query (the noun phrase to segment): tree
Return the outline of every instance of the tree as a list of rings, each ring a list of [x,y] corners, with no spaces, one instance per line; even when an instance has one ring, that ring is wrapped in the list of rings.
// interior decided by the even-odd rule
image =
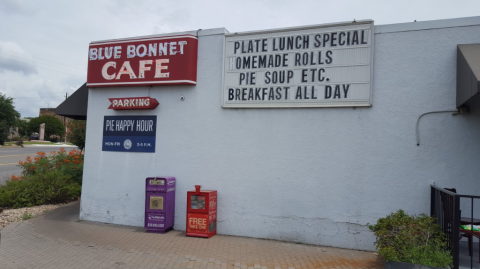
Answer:
[[[65,133],[65,128],[62,122],[57,118],[53,116],[46,115],[35,118],[32,118],[28,124],[27,129],[28,133],[31,134],[35,132],[39,132],[40,128],[40,124],[45,123],[45,138],[49,138],[52,135],[56,135],[61,136]]]
[[[68,123],[68,131],[67,136],[69,140],[81,150],[83,151],[83,150],[85,146],[86,126],[86,121],[82,120],[73,120]]]
[[[24,120],[20,119],[18,119],[15,124],[15,127],[18,127],[18,134],[21,136],[27,136],[29,135],[27,130],[28,122]]]
[[[7,96],[1,93],[0,94],[0,145],[3,145],[8,136],[10,128],[15,126],[16,120],[20,118],[20,113],[15,110],[13,103],[13,98]]]

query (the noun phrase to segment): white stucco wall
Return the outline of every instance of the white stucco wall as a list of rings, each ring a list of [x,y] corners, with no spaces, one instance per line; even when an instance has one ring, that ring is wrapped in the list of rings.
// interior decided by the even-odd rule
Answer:
[[[480,111],[474,107],[470,115],[433,114],[424,116],[420,123],[421,146],[416,146],[415,125],[418,118],[424,112],[455,109],[456,44],[480,43],[480,18],[385,26],[376,26],[374,54],[373,106],[366,108],[262,109],[221,109],[223,28],[200,32],[198,54],[198,78],[196,86],[174,86],[152,87],[148,94],[161,103],[154,111],[108,111],[108,98],[146,96],[148,87],[132,88],[103,88],[89,91],[87,138],[81,210],[81,219],[143,227],[145,178],[151,176],[173,176],[177,177],[175,229],[186,230],[186,192],[199,183],[206,189],[218,189],[218,233],[368,250],[374,250],[374,236],[365,225],[398,209],[403,209],[410,213],[429,213],[430,183],[445,187],[456,187],[458,191],[467,194],[478,194],[480,167],[477,163],[480,150]],[[157,115],[156,153],[102,152],[102,128],[104,115]],[[431,29],[439,25],[445,28]]]

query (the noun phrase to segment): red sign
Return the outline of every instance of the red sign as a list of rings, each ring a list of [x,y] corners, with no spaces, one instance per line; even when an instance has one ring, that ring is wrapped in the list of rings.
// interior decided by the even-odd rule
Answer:
[[[125,110],[146,109],[155,109],[159,104],[159,103],[155,98],[145,97],[130,97],[128,98],[107,98],[109,99],[111,103],[108,109],[121,110]]]
[[[146,85],[183,85],[187,84],[196,85],[197,67],[197,56],[198,40],[196,36],[190,35],[178,35],[180,36],[155,37],[99,42],[92,42],[89,47],[89,55],[87,81],[87,87],[94,87],[129,86]]]

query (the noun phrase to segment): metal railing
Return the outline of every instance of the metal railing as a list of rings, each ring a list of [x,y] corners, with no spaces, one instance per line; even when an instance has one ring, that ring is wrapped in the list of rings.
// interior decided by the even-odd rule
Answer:
[[[474,211],[474,199],[480,199],[480,196],[463,195],[441,188],[431,185],[431,205],[430,216],[437,218],[437,224],[439,224],[447,237],[447,244],[453,257],[453,268],[458,269],[459,267],[459,242],[461,238],[460,229],[461,216],[460,203],[461,198],[469,199],[471,203],[471,207],[470,218],[467,219],[472,221],[469,223],[474,223],[473,213]],[[470,268],[473,268],[473,259],[474,253],[471,254],[470,261]],[[474,237],[472,228],[470,236],[471,241]]]

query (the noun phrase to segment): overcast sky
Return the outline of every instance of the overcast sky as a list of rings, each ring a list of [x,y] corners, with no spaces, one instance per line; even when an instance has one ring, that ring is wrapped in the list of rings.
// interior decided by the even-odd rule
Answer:
[[[353,19],[373,19],[377,25],[476,16],[480,15],[480,0],[417,0],[413,1],[365,0],[361,1],[347,0],[304,0],[242,0],[238,1],[202,0],[81,0],[77,1],[55,0],[0,0],[0,92],[14,98],[16,108],[23,117],[38,117],[40,107],[56,108],[65,98],[65,94],[70,95],[86,81],[88,45],[91,41],[159,34],[183,31],[224,27],[231,32],[236,32],[349,21]]]

